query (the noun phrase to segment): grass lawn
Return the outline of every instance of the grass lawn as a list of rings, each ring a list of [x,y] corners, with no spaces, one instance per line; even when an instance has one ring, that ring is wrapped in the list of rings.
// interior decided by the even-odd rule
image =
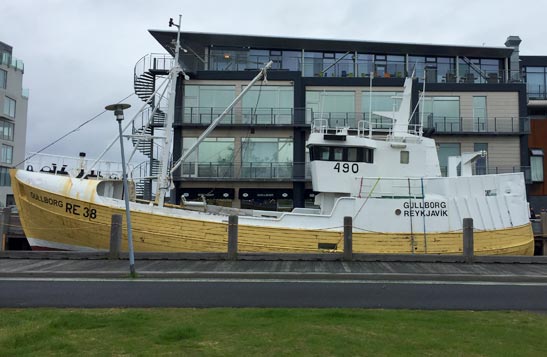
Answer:
[[[76,355],[133,356],[179,355],[190,356],[248,356],[252,355],[271,356],[285,355],[322,356],[428,356],[502,356],[506,355],[535,356],[547,356],[547,315],[523,312],[424,311],[345,309],[221,309],[0,309],[0,356],[38,355],[43,356]]]

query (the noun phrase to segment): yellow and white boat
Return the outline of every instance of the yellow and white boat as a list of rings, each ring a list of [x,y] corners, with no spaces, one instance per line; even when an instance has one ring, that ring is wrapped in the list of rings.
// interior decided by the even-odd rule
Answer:
[[[190,206],[171,206],[163,203],[163,190],[158,190],[156,203],[130,202],[132,232],[135,251],[164,252],[224,252],[227,248],[228,214],[239,214],[238,246],[239,252],[315,252],[343,250],[343,217],[353,217],[353,251],[357,253],[393,253],[460,254],[462,250],[462,220],[468,217],[474,219],[475,254],[533,255],[533,235],[528,215],[524,178],[522,173],[473,176],[472,161],[485,153],[470,153],[449,159],[449,177],[441,176],[434,139],[423,137],[419,124],[416,131],[409,130],[411,79],[407,79],[400,109],[393,113],[375,113],[393,119],[393,125],[384,137],[374,135],[371,123],[360,122],[357,130],[346,128],[330,128],[320,120],[313,123],[307,145],[311,156],[311,172],[318,209],[295,208],[292,212],[251,211],[202,205],[198,211]],[[81,250],[109,248],[111,215],[125,213],[123,184],[121,180],[76,178],[66,174],[34,172],[13,169],[11,173],[12,185],[22,224],[30,244],[34,248]],[[158,179],[162,187],[167,187],[165,177]],[[124,229],[124,243],[128,239]],[[167,120],[166,128],[173,123]]]

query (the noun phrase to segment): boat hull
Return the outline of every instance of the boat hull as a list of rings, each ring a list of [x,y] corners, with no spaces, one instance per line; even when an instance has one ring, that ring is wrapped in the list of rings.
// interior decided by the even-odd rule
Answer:
[[[55,249],[98,250],[109,250],[111,218],[115,213],[123,216],[122,249],[127,250],[127,240],[124,208],[97,203],[45,190],[21,181],[12,169],[12,185],[22,225],[31,245]],[[227,217],[214,220],[197,219],[178,216],[174,213],[185,210],[173,209],[173,214],[156,214],[140,209],[131,211],[134,248],[138,252],[225,252],[227,248]],[[309,229],[241,224],[238,228],[238,252],[251,252],[314,253],[343,250],[343,230]],[[463,250],[462,231],[420,234],[400,233],[353,232],[353,253],[424,254],[461,254]],[[533,236],[530,223],[520,226],[503,229],[476,231],[474,235],[475,255],[533,255]]]

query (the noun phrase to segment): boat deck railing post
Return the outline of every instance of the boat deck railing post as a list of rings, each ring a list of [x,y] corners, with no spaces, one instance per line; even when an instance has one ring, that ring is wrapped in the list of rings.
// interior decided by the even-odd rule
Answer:
[[[228,222],[228,245],[227,260],[237,260],[238,248],[238,215],[230,215]]]
[[[115,260],[120,258],[120,250],[122,234],[122,215],[118,214],[113,214],[111,220],[110,243],[110,247],[108,257],[111,260]]]
[[[474,259],[474,248],[473,225],[473,218],[463,218],[463,251],[464,259],[466,263],[472,263]]]
[[[345,216],[344,219],[344,243],[343,260],[346,261],[350,261],[353,259],[352,244],[352,227],[353,229],[352,221],[352,217],[350,216]]]

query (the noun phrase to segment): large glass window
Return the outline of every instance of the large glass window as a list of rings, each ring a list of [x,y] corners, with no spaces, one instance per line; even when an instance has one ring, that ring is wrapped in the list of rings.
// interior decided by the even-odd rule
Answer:
[[[423,113],[425,127],[434,128],[438,131],[443,132],[452,132],[461,131],[460,112],[460,97],[426,97],[420,106],[420,115]]]
[[[4,143],[1,147],[1,161],[4,163],[8,164],[12,164],[13,160],[13,147],[8,145],[4,145]]]
[[[308,116],[308,121],[318,119],[327,119],[330,127],[344,127],[348,126],[353,128],[357,127],[355,120],[355,91],[306,91],[306,105]]]
[[[537,149],[532,148],[531,150],[530,148],[531,179],[532,182],[544,182],[544,168],[543,170],[544,153],[542,149]]]
[[[242,141],[241,157],[242,163],[241,176],[247,178],[288,178],[292,177],[293,148],[293,141],[289,138],[244,138]]]
[[[461,156],[460,143],[437,143],[439,163],[441,170],[442,176],[447,176],[448,170],[448,157],[453,156]]]
[[[14,139],[14,124],[8,121],[0,119],[0,139],[13,141]]]
[[[304,52],[304,62],[303,75],[307,77],[313,77],[313,76],[317,77],[322,74],[323,66],[323,52]]]
[[[351,77],[355,76],[354,69],[354,53],[350,51],[346,52],[304,52],[304,62],[303,75],[309,77],[313,76],[318,77]]]
[[[486,96],[473,96],[473,130],[478,132],[482,132],[487,131],[487,103]]]
[[[357,59],[357,76],[362,77],[369,77],[372,73],[374,76],[374,55],[368,54],[358,54]]]
[[[238,71],[245,70],[249,66],[250,70],[256,68],[256,61],[259,60],[255,57],[248,63],[248,50],[243,50],[239,48],[211,48],[209,56],[209,69],[216,71]]]
[[[0,186],[6,187],[4,186],[10,186],[11,184],[9,172],[9,168],[7,167],[2,167],[4,166],[0,167]]]
[[[372,96],[369,91],[363,91],[361,98],[361,106],[364,120],[368,121],[368,119],[371,115],[371,122],[374,128],[390,128],[392,124],[392,119],[381,117],[374,114],[374,111],[381,111],[394,112],[399,110],[402,98],[402,92],[372,92]]]
[[[292,121],[292,116],[294,101],[294,92],[292,86],[253,86],[246,94],[242,100],[243,123],[264,124],[290,124]]]
[[[0,69],[0,89],[6,89],[7,87],[7,71]]]
[[[530,99],[547,99],[546,90],[546,67],[526,67],[525,71],[526,73],[526,82],[528,95]]]
[[[500,76],[500,60],[496,59],[474,58],[460,57],[458,65],[459,69],[460,81],[468,83],[498,83]]]
[[[386,77],[390,77],[403,78],[405,75],[405,56],[391,55],[386,55],[386,71],[383,76]]]
[[[4,114],[10,117],[15,118],[16,110],[16,102],[15,100],[11,98],[6,96],[4,99]]]
[[[207,124],[218,117],[235,98],[235,86],[231,85],[217,85],[185,85],[184,104],[184,123],[191,123]],[[227,114],[223,121],[227,123],[233,123],[234,118],[233,111]]]
[[[234,143],[234,138],[206,138],[187,159],[185,164],[183,164],[183,175],[187,176],[208,177],[233,177],[233,171]],[[183,139],[183,154],[196,142],[197,138],[187,137]]]

